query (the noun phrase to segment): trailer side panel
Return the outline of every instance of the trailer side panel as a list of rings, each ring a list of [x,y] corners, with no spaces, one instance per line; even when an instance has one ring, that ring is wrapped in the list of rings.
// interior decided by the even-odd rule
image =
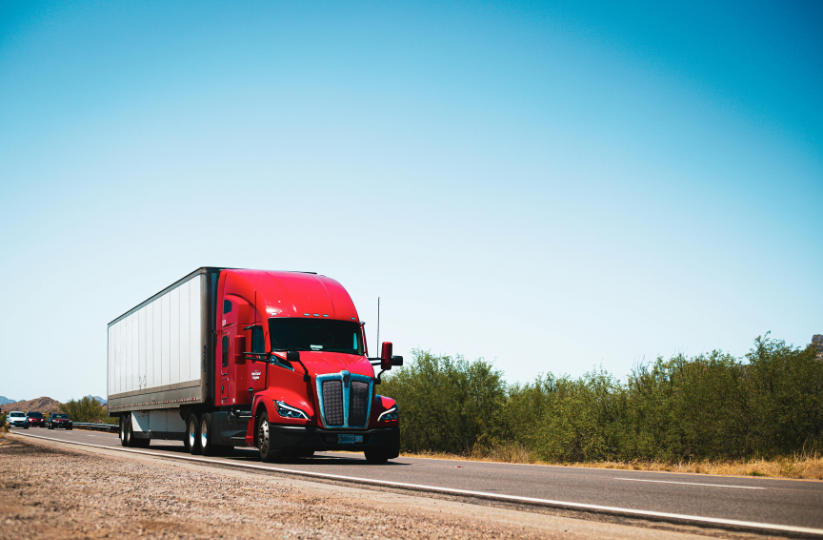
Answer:
[[[187,277],[109,324],[108,331],[108,408],[110,413],[120,413],[135,410],[169,409],[206,402],[207,374],[205,353],[208,349],[208,317],[207,281],[209,273],[201,271]]]

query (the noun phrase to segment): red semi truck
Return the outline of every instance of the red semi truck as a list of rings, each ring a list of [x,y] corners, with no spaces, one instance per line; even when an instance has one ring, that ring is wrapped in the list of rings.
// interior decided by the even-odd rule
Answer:
[[[362,450],[370,463],[383,463],[398,456],[400,443],[398,407],[394,400],[376,393],[382,372],[402,363],[402,357],[392,355],[392,343],[383,342],[380,358],[368,358],[364,328],[349,294],[336,280],[311,273],[201,267],[108,324],[108,414],[119,418],[122,446],[148,446],[151,439],[183,440],[190,453],[210,455],[230,452],[236,446],[257,447],[262,460],[269,461],[284,457],[310,457],[316,450]],[[376,376],[374,364],[382,369]]]

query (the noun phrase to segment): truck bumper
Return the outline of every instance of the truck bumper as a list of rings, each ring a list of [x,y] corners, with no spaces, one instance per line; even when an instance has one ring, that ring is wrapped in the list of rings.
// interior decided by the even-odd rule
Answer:
[[[323,451],[340,450],[357,451],[372,450],[384,450],[395,458],[399,454],[400,444],[400,436],[399,427],[379,428],[360,431],[342,431],[313,427],[276,425],[270,424],[270,430],[274,447],[279,451],[285,454],[302,450]],[[338,441],[355,438],[357,442],[349,443],[342,443]],[[339,435],[352,435],[356,437],[339,437]]]

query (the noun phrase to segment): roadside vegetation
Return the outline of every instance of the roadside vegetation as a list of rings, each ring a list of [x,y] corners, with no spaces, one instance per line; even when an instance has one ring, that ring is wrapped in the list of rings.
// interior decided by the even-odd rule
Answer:
[[[406,453],[458,456],[499,461],[597,466],[606,467],[823,479],[823,363],[813,348],[794,348],[767,336],[757,338],[751,351],[741,360],[719,351],[690,358],[680,355],[637,366],[623,382],[600,368],[577,378],[547,374],[526,385],[507,385],[500,370],[481,358],[471,363],[462,357],[437,356],[416,349],[411,363],[385,379],[379,391],[397,399],[401,409],[402,451]]]
[[[66,403],[60,404],[59,408],[62,413],[68,414],[73,421],[78,422],[111,423],[116,423],[117,418],[108,418],[107,409],[96,400],[87,396],[77,400],[71,399]]]

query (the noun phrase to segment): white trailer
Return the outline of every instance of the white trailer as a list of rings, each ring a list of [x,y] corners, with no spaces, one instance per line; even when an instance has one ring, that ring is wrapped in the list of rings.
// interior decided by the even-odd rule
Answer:
[[[128,428],[136,440],[163,439],[183,439],[186,429],[184,418],[186,407],[207,403],[212,395],[209,385],[214,346],[213,331],[214,295],[219,269],[203,267],[193,272],[110,322],[108,326],[108,408],[110,416],[121,416],[121,430]],[[129,423],[125,427],[123,418]]]

